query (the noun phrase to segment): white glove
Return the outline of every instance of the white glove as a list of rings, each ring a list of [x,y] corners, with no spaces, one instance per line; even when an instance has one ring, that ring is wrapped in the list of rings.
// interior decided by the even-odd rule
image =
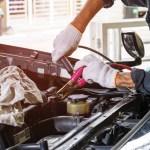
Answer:
[[[54,49],[52,53],[52,61],[55,62],[61,58],[62,57],[66,55],[70,55],[76,50],[79,43],[81,39],[82,35],[82,33],[72,25],[70,24],[64,29],[66,30],[64,30],[58,35],[54,41],[53,45]]]
[[[119,71],[112,68],[109,65],[105,64],[105,63],[94,56],[92,55],[88,55],[86,56],[81,60],[76,63],[74,69],[76,70],[81,67],[84,66],[86,66],[83,71],[83,73],[82,75],[85,80],[89,83],[95,82],[99,84],[104,87],[111,88],[115,88],[116,86],[115,82],[116,76]]]

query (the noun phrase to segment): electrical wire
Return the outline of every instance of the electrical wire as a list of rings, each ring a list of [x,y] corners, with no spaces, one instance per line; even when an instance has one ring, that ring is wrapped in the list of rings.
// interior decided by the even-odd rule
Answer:
[[[107,60],[112,63],[116,63],[114,61],[110,59],[106,56],[99,52],[91,48],[84,46],[80,45],[77,47],[81,48],[91,51],[101,56]]]
[[[106,56],[99,52],[91,48],[81,45],[77,46],[80,48],[82,48],[88,50],[95,53],[109,61],[111,63],[112,63],[110,66],[115,68],[118,67],[122,69],[126,69],[131,71],[133,69],[130,67],[122,64],[118,64],[116,63],[112,60]]]
[[[122,69],[126,69],[131,71],[132,69],[132,68],[122,64],[111,64],[109,65],[113,68],[117,68],[118,67]]]

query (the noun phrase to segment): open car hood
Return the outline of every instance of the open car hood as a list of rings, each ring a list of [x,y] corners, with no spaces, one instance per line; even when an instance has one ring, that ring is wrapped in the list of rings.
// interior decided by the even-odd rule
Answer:
[[[54,98],[53,94],[63,86],[69,80],[70,76],[67,72],[62,63],[54,64],[52,61],[50,53],[29,49],[7,45],[0,44],[0,69],[9,66],[16,66],[23,70],[28,77],[35,82],[40,91],[41,91],[44,103],[35,105],[22,104],[25,119],[25,121],[22,127],[17,127],[1,124],[0,127],[0,150],[8,148],[11,149],[39,149],[48,150],[54,149],[63,150],[61,149],[70,150],[68,149],[75,150],[79,149],[84,150],[90,149],[94,150],[101,149],[121,149],[124,144],[129,141],[139,137],[144,134],[149,132],[149,103],[150,105],[149,96],[141,94],[137,94],[126,89],[106,89],[96,84],[88,85],[81,89],[78,89],[72,93],[69,97],[62,101]],[[69,60],[73,66],[77,60],[69,57]]]

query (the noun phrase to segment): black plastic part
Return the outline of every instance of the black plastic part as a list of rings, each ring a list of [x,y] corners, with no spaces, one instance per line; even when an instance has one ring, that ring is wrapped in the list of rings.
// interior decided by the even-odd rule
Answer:
[[[104,4],[105,4],[104,8],[109,8],[114,4],[114,0],[103,0]]]
[[[125,135],[112,149],[113,150],[120,149],[134,136],[144,125],[148,120],[149,122],[150,116],[150,111],[138,122],[140,123],[136,124],[132,130],[129,131],[131,132],[127,132],[129,133]]]
[[[48,146],[47,141],[43,141],[39,144],[25,144],[14,146],[7,149],[9,150],[48,150]]]
[[[76,126],[77,128],[77,125],[81,122],[83,117],[79,116],[75,117],[71,116],[62,116],[58,117],[55,117],[54,119],[54,123],[55,127],[58,132],[68,132],[75,128]]]
[[[140,58],[135,58],[135,60],[133,61],[124,61],[114,62],[116,63],[126,65],[126,66],[131,67],[141,65],[142,61],[142,59]],[[118,67],[118,69],[119,69],[119,68]],[[121,69],[122,69],[122,68],[121,67]]]
[[[73,67],[69,60],[68,61],[68,57],[67,59],[65,56],[60,59],[60,60],[64,66],[65,68],[68,72],[68,73],[72,75],[73,73]]]
[[[133,31],[129,32],[123,32],[121,33],[122,41],[123,44],[125,48],[129,55],[133,57],[134,58],[143,58],[145,53],[144,50],[144,45],[141,39],[138,34]]]
[[[40,150],[48,150],[48,146],[47,141],[42,141],[40,144]]]
[[[21,144],[23,145],[19,145],[8,148],[8,150],[41,150],[40,145],[38,144]],[[45,150],[47,150],[46,148]]]

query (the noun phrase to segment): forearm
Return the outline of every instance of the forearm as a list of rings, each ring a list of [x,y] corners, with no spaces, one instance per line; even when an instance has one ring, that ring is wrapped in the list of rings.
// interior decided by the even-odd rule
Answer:
[[[131,73],[125,72],[127,73],[123,72],[121,72],[117,74],[116,79],[116,86],[119,87],[124,87],[135,88],[135,85],[131,77]]]
[[[83,8],[77,16],[77,17],[70,23],[74,26],[82,33],[83,33],[91,19],[93,18],[100,9],[104,7],[104,3],[103,0],[87,0],[87,1]]]

